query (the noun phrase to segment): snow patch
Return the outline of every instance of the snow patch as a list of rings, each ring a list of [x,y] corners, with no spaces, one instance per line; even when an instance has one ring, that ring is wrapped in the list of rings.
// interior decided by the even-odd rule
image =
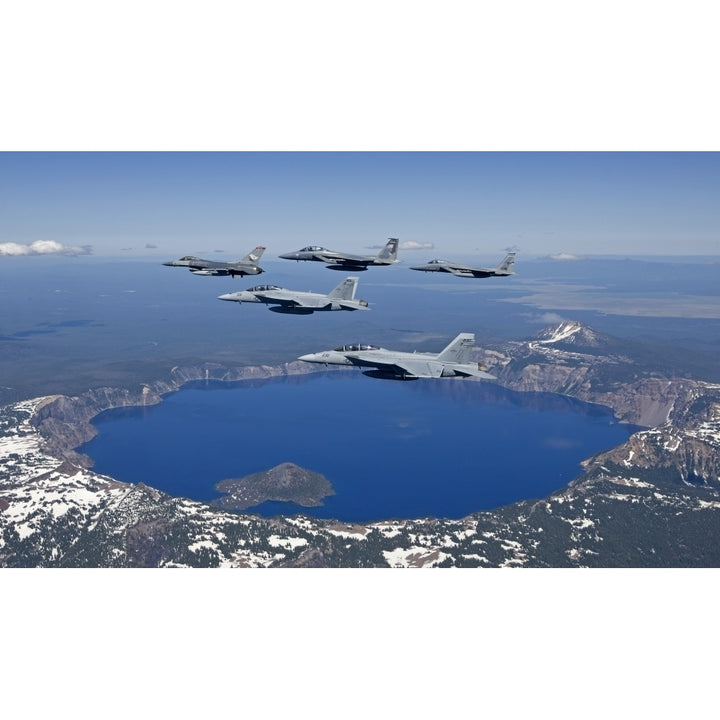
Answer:
[[[352,539],[359,539],[363,540],[366,539],[366,532],[359,530],[352,531],[348,530],[341,530],[328,528],[328,533],[337,537]]]
[[[194,543],[193,543],[188,546],[188,550],[193,553],[203,548],[206,548],[215,551],[218,549],[215,543],[209,540],[200,540]]]
[[[394,568],[408,568],[433,567],[450,556],[437,550],[429,550],[425,548],[415,546],[408,548],[397,548],[391,551],[383,551],[383,555],[390,566]]]
[[[607,477],[609,481],[619,485],[641,488],[648,488],[655,487],[650,483],[642,481],[638,478],[634,477],[629,478],[619,477]]]
[[[635,500],[630,496],[625,494],[617,493],[611,493],[605,496],[612,500],[624,501],[626,502]]]
[[[570,337],[582,329],[581,326],[573,322],[563,322],[554,330],[552,335],[549,338],[537,341],[542,344],[547,344],[559,342]]]
[[[584,529],[590,527],[594,527],[595,524],[594,521],[588,518],[580,518],[574,519],[560,518],[565,522],[576,528],[580,529]]]
[[[710,501],[698,500],[698,506],[702,509],[708,509],[712,508],[715,509],[720,509],[720,501]]]
[[[268,538],[268,543],[273,547],[280,547],[291,550],[308,544],[307,539],[295,537],[282,537],[277,535],[273,535]]]

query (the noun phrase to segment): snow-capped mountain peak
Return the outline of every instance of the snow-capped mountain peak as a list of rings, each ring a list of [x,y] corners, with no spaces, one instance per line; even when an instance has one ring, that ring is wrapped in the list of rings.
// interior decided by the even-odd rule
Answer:
[[[556,326],[546,328],[539,333],[537,337],[538,342],[544,344],[560,343],[581,345],[587,347],[598,347],[601,343],[600,336],[590,328],[576,321],[564,321]]]

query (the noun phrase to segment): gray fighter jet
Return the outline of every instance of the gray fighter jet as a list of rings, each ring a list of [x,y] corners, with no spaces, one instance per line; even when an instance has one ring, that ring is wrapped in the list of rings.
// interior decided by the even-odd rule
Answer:
[[[264,303],[274,312],[292,314],[301,314],[306,315],[318,311],[349,310],[369,310],[367,301],[354,299],[358,281],[358,277],[347,277],[330,292],[326,295],[316,293],[290,290],[272,285],[264,285],[252,287],[247,290],[220,295],[218,299],[237,302]]]
[[[258,246],[242,259],[234,262],[226,262],[206,260],[191,256],[186,256],[178,260],[162,263],[166,266],[177,267],[187,267],[192,274],[203,276],[230,276],[257,275],[264,271],[257,264],[266,247]]]
[[[397,258],[398,238],[390,238],[383,249],[375,256],[360,256],[342,253],[318,246],[308,246],[298,251],[279,255],[280,258],[301,261],[316,261],[326,263],[328,268],[335,270],[364,271],[370,266],[381,266],[393,264],[400,262]]]
[[[492,375],[484,371],[487,369],[477,363],[470,362],[470,356],[474,343],[474,333],[460,333],[441,353],[425,353],[392,351],[377,346],[360,344],[344,345],[330,351],[307,354],[297,358],[302,361],[329,364],[358,366],[373,368],[363,373],[371,377],[402,380],[413,380],[418,378],[461,377],[472,376],[484,379],[497,379]]]
[[[445,260],[435,259],[424,265],[413,266],[409,269],[427,272],[447,272],[459,277],[481,278],[507,276],[515,274],[513,269],[515,260],[515,252],[509,252],[496,268],[479,268],[450,262]]]

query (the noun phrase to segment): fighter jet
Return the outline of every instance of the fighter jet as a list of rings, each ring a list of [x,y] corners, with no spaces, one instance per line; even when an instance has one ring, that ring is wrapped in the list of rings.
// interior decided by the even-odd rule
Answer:
[[[441,353],[425,353],[392,351],[377,346],[360,344],[344,345],[329,351],[307,354],[297,358],[302,361],[329,364],[358,366],[373,368],[363,373],[371,377],[401,380],[413,380],[418,378],[461,377],[472,376],[484,379],[497,379],[486,371],[482,364],[469,362],[474,340],[474,333],[460,333]]]
[[[317,246],[308,246],[298,251],[279,255],[283,259],[289,259],[299,261],[315,261],[327,263],[327,269],[339,270],[362,271],[367,270],[368,266],[381,266],[393,264],[400,262],[397,258],[398,238],[389,238],[384,248],[375,256],[360,256],[347,254]]]
[[[427,272],[447,272],[459,277],[484,278],[496,276],[507,276],[515,274],[513,269],[515,260],[515,252],[509,252],[496,268],[480,268],[459,264],[451,263],[445,260],[435,259],[424,265],[413,266],[409,269]]]
[[[230,276],[257,275],[264,271],[257,264],[266,247],[258,246],[242,259],[234,262],[226,262],[206,260],[191,256],[185,256],[178,260],[162,263],[166,266],[188,267],[192,274],[202,276]]]
[[[263,285],[252,287],[247,290],[220,295],[218,299],[238,302],[265,303],[271,311],[280,313],[308,315],[316,311],[349,310],[368,310],[368,303],[364,300],[354,300],[358,281],[358,277],[347,277],[330,292],[326,295],[316,293],[290,290],[272,285]]]

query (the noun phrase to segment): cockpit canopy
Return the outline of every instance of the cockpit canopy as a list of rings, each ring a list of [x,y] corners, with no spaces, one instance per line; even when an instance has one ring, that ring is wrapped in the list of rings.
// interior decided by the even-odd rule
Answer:
[[[433,259],[427,264],[448,264],[448,262],[447,260],[439,259]]]
[[[350,344],[348,345],[344,345],[334,349],[337,352],[360,351],[369,350],[376,350],[381,349],[377,346],[365,344]]]
[[[194,256],[185,256],[181,258],[180,257],[180,261],[196,261],[200,259]]]
[[[282,288],[278,286],[272,285],[258,285],[248,289],[247,292],[264,292],[277,290],[281,290]]]
[[[327,249],[323,247],[319,246],[308,246],[303,248],[298,252],[313,252],[326,251]]]

